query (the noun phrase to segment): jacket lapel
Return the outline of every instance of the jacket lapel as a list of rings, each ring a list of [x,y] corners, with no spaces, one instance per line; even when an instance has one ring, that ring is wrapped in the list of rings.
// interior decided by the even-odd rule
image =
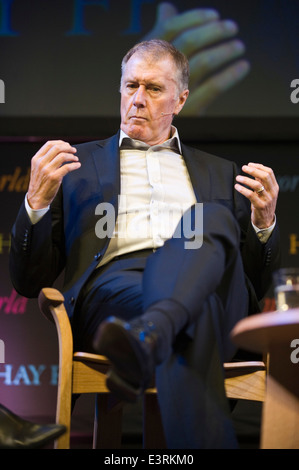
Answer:
[[[208,167],[204,158],[201,158],[201,151],[194,149],[182,144],[182,152],[189,174],[193,187],[197,201],[197,202],[201,202],[205,201],[210,200],[211,196],[211,191],[210,176]]]
[[[120,168],[119,145],[119,133],[106,140],[97,143],[98,147],[94,152],[92,156],[96,169],[97,175],[103,195],[103,201],[110,202],[114,206],[117,214],[118,204],[118,197],[120,193]]]

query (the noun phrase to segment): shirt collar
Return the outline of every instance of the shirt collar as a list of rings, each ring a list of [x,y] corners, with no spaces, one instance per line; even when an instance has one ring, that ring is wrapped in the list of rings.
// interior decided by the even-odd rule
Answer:
[[[119,145],[120,149],[129,148],[133,148],[142,150],[146,150],[151,147],[143,142],[138,140],[132,139],[124,132],[121,129],[120,132]],[[167,140],[161,144],[152,147],[163,148],[167,148],[175,152],[181,153],[181,145],[179,136],[177,128],[175,126],[171,126],[172,136]]]

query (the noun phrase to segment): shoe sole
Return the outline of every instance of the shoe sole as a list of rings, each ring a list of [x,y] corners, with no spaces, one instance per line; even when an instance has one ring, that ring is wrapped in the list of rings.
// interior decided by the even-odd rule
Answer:
[[[137,349],[134,341],[129,334],[126,333],[122,322],[118,323],[106,323],[102,325],[101,330],[100,338],[97,343],[96,348],[99,353],[105,355],[112,363],[111,369],[107,374],[106,384],[110,391],[123,400],[133,403],[137,401],[147,387],[150,380],[143,380],[143,360],[140,349]]]

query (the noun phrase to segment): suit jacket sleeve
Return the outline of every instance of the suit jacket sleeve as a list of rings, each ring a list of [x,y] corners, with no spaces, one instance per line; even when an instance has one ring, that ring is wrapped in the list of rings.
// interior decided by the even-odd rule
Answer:
[[[18,293],[27,297],[37,297],[42,287],[52,285],[62,270],[64,266],[65,255],[64,250],[64,235],[62,225],[62,220],[58,213],[60,205],[59,203],[60,195],[59,193],[50,209],[39,222],[33,225],[30,220],[27,213],[24,202],[22,204],[12,230],[12,238],[9,263],[11,279],[14,286]]]
[[[261,300],[266,294],[271,285],[273,278],[273,272],[279,268],[281,259],[280,246],[280,240],[279,229],[277,225],[274,229],[268,241],[265,244],[260,242],[254,229],[250,223],[246,234],[246,238],[242,246],[242,256],[245,272],[248,279],[252,285],[258,299]]]

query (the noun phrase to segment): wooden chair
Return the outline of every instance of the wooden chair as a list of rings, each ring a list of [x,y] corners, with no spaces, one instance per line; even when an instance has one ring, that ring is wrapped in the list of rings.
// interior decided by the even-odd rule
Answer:
[[[39,305],[41,310],[48,319],[55,322],[58,336],[59,350],[59,369],[56,422],[66,426],[68,431],[56,441],[55,448],[66,449],[70,447],[70,437],[72,398],[72,394],[92,393],[96,394],[96,408],[94,425],[93,448],[104,448],[117,449],[121,448],[122,426],[122,413],[123,403],[116,399],[106,387],[106,373],[110,364],[106,357],[82,352],[73,352],[73,339],[69,320],[64,305],[64,297],[58,290],[51,288],[44,288],[39,295]],[[253,362],[225,363],[224,367],[226,376],[225,387],[228,398],[263,401],[265,392],[265,366],[264,362]],[[145,392],[143,399],[143,447],[148,448],[166,448],[156,390],[153,386]]]
[[[267,366],[266,389],[262,412],[261,435],[260,448],[265,449],[299,449],[299,348],[299,308],[281,312],[275,311],[254,315],[244,319],[237,323],[231,334],[232,338],[238,346],[253,352],[263,353],[267,358]]]

